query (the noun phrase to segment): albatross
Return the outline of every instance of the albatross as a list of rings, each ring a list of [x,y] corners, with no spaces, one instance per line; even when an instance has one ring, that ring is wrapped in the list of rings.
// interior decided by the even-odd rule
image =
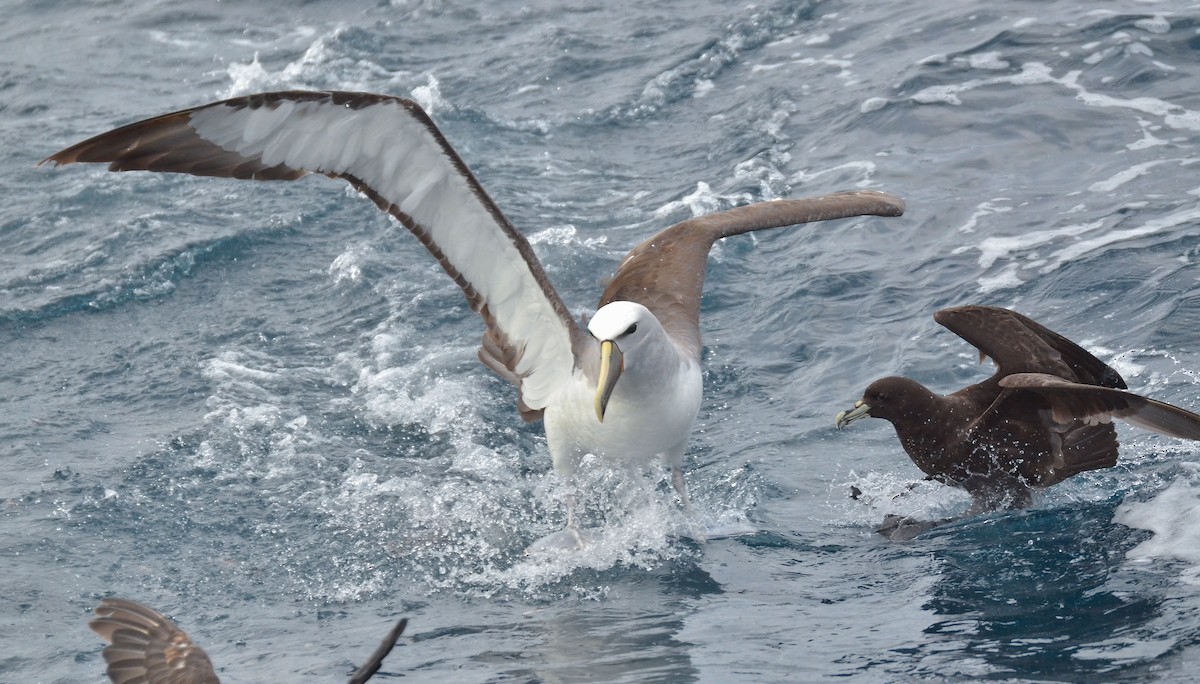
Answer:
[[[839,429],[868,416],[891,421],[906,453],[930,479],[966,490],[973,498],[966,515],[1005,508],[1014,509],[1029,506],[1032,490],[1051,486],[1079,473],[1116,466],[1118,455],[1117,435],[1112,422],[1113,417],[1164,435],[1193,440],[1200,440],[1200,414],[1130,392],[1119,373],[1067,338],[1012,310],[985,306],[965,306],[938,310],[933,319],[979,349],[980,362],[990,357],[998,368],[989,378],[942,397],[910,378],[892,376],[873,381],[852,409],[838,413],[834,421]],[[894,539],[904,539],[946,521],[928,522],[888,516],[879,532]]]
[[[511,224],[426,113],[409,99],[370,93],[289,91],[248,95],[165,114],[107,132],[56,153],[41,163],[105,162],[112,171],[143,170],[256,180],[295,180],[312,173],[343,179],[413,233],[464,293],[469,306],[483,318],[485,329],[478,356],[485,365],[517,388],[517,408],[525,422],[542,420],[554,468],[569,480],[587,453],[618,461],[665,460],[684,509],[691,511],[681,464],[702,398],[699,310],[708,251],[718,239],[757,230],[864,215],[900,216],[905,204],[895,195],[867,190],[756,203],[689,219],[668,227],[634,248],[621,262],[590,319],[576,320],[548,279],[526,238]],[[576,529],[568,496],[566,530]]]
[[[151,608],[131,600],[114,597],[103,599],[93,612],[94,618],[88,626],[108,643],[102,652],[107,665],[107,673],[113,684],[220,684],[213,666],[206,652],[168,618]],[[407,625],[407,619],[401,619],[393,627],[377,649],[351,677],[348,684],[364,684],[380,669],[383,660],[391,651]]]

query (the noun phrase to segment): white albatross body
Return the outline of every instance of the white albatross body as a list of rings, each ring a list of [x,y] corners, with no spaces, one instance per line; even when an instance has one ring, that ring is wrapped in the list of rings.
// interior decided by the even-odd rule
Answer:
[[[672,480],[687,508],[682,460],[701,401],[699,307],[708,250],[716,240],[749,231],[861,215],[899,216],[904,203],[895,196],[875,191],[854,191],[804,199],[763,202],[690,219],[664,229],[631,251],[619,266],[586,328],[571,316],[525,239],[509,222],[431,120],[415,103],[401,98],[366,93],[289,91],[245,96],[179,111],[121,127],[58,152],[45,162],[109,162],[109,170],[145,170],[258,180],[295,180],[313,172],[344,179],[411,231],[460,287],[469,303],[486,324],[479,360],[518,388],[518,409],[526,422],[544,418],[549,448],[557,471],[570,477],[586,453],[620,461],[644,461],[660,456],[672,467]]]
[[[589,328],[597,339],[611,339],[620,333],[607,333],[606,328],[628,329],[628,321],[636,319],[639,329],[621,341],[625,365],[620,381],[615,386],[602,422],[598,419],[594,406],[597,387],[582,371],[577,371],[546,407],[544,421],[548,444],[556,470],[566,475],[572,474],[583,456],[591,454],[617,461],[630,461],[659,456],[674,469],[681,467],[689,436],[702,399],[702,379],[700,365],[675,345],[655,319],[644,307],[628,302],[613,302],[591,320]]]

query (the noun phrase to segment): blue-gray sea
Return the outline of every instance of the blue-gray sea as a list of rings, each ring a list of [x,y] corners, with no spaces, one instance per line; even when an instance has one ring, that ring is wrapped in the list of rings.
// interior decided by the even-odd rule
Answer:
[[[1200,410],[1200,7],[1191,2],[767,0],[758,2],[589,0],[218,2],[6,0],[0,4],[0,682],[106,682],[100,641],[85,625],[100,597],[125,596],[164,610],[206,648],[226,682],[343,682],[401,615],[412,622],[378,681],[505,682],[916,682],[1128,682],[1200,680],[1200,446],[1121,426],[1121,465],[1075,478],[1040,495],[1031,509],[976,517],[897,544],[872,532],[888,512],[939,518],[965,509],[964,494],[923,480],[884,421],[864,421],[839,434],[832,421],[873,378],[902,372],[946,392],[990,374],[969,346],[931,320],[936,308],[970,302],[1013,307],[1082,344],[1122,372],[1133,390]],[[698,516],[715,535],[706,545],[676,533],[685,521],[660,468],[628,475],[594,463],[580,483],[584,517],[603,537],[583,552],[530,558],[521,549],[563,524],[563,483],[552,471],[542,428],[519,421],[513,390],[475,361],[482,325],[435,262],[406,231],[339,182],[257,183],[103,170],[102,166],[35,167],[54,151],[122,123],[238,94],[292,88],[367,90],[419,100],[534,249],[574,313],[587,314],[625,251],[657,230],[694,215],[753,201],[859,188],[885,189],[907,199],[907,215],[816,224],[726,240],[713,250],[703,308],[705,397],[685,462]]]

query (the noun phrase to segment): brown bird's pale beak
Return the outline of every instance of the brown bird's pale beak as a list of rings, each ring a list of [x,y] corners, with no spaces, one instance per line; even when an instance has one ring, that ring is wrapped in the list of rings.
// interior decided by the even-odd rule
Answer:
[[[599,374],[594,402],[595,411],[599,421],[603,422],[609,400],[617,382],[624,369],[623,354],[617,345],[611,340],[603,340],[601,344],[601,357]]]
[[[854,408],[848,411],[839,412],[835,418],[836,428],[841,429],[853,422],[862,418],[870,417],[871,406],[860,400],[855,403]]]

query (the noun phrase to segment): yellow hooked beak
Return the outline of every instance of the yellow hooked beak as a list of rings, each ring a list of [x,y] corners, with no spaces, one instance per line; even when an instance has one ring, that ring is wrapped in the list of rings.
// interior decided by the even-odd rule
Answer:
[[[623,354],[617,345],[611,340],[605,340],[601,342],[600,355],[600,369],[594,401],[595,412],[599,421],[603,422],[608,402],[618,380],[624,369]]]
[[[853,410],[839,412],[835,418],[835,424],[838,429],[842,429],[852,422],[856,420],[870,416],[871,406],[860,400],[855,403]]]

